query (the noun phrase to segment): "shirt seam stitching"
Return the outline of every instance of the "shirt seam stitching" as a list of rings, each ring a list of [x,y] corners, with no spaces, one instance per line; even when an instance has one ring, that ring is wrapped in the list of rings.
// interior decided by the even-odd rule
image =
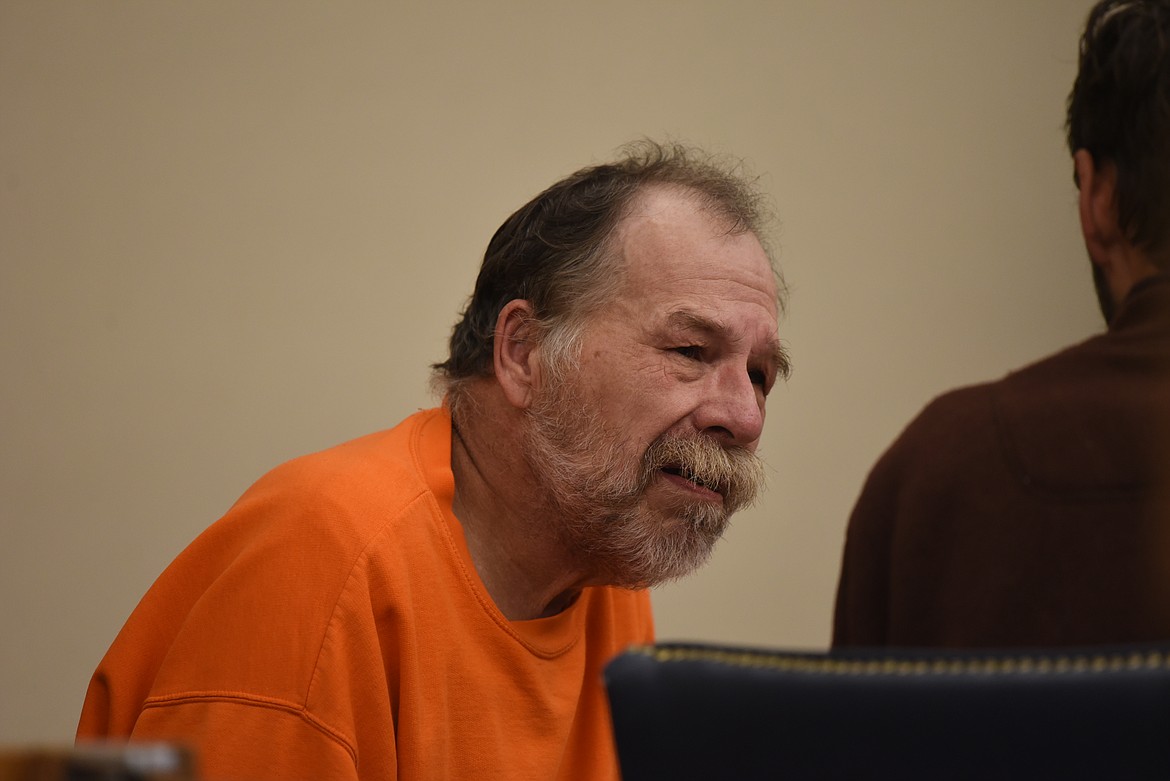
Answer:
[[[227,702],[269,709],[282,710],[298,716],[319,732],[340,745],[346,751],[355,767],[357,763],[357,753],[355,748],[342,733],[313,714],[307,706],[277,698],[231,691],[197,691],[148,697],[143,704],[143,711],[153,708],[169,707],[198,702]]]

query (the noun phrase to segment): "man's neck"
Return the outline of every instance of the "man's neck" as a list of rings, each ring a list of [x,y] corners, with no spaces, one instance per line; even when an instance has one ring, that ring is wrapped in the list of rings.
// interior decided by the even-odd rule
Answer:
[[[1113,314],[1117,311],[1129,296],[1135,286],[1162,273],[1160,269],[1143,249],[1127,242],[1119,242],[1111,258],[1111,262],[1105,266],[1104,273],[1106,283],[1113,296]]]
[[[570,606],[590,579],[561,541],[557,526],[560,522],[541,491],[522,450],[522,419],[508,417],[520,414],[484,398],[471,426],[453,422],[451,465],[455,481],[453,510],[462,527],[470,554],[483,585],[500,611],[508,620],[526,620],[553,615]]]

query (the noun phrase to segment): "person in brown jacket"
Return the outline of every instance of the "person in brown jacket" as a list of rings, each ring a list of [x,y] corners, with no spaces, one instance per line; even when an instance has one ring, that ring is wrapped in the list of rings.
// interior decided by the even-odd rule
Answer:
[[[1068,100],[1067,135],[1079,192],[1079,217],[1107,331],[993,382],[948,392],[927,406],[874,466],[850,519],[837,594],[833,646],[1015,647],[1114,644],[1170,639],[1170,225],[1170,0],[1103,0],[1091,10],[1081,41],[1078,75]]]

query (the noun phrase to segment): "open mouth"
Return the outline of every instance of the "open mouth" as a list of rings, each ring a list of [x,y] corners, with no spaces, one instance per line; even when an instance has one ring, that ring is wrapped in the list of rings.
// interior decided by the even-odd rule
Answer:
[[[680,478],[702,489],[723,495],[726,493],[726,486],[716,482],[706,480],[701,476],[694,473],[685,467],[676,465],[667,465],[660,469],[667,474]]]

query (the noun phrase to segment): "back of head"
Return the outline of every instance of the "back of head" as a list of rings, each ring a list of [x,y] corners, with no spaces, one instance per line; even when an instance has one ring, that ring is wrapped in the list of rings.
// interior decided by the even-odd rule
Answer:
[[[752,232],[763,241],[765,214],[761,195],[740,175],[737,164],[679,144],[661,144],[646,140],[625,146],[618,160],[580,170],[552,185],[510,216],[495,233],[487,247],[473,294],[450,338],[448,359],[433,366],[435,385],[446,392],[448,404],[456,418],[472,380],[493,375],[494,334],[499,313],[510,300],[523,299],[532,304],[536,329],[552,362],[571,358],[584,320],[612,297],[622,278],[620,260],[610,249],[610,238],[641,192],[656,185],[691,190],[701,204],[727,220],[729,233]]]
[[[1170,267],[1170,0],[1102,0],[1091,11],[1080,44],[1078,75],[1068,99],[1066,129],[1070,153],[1084,148],[1092,155],[1096,166],[1115,165],[1118,223],[1130,242],[1146,251],[1152,260],[1163,269]]]

